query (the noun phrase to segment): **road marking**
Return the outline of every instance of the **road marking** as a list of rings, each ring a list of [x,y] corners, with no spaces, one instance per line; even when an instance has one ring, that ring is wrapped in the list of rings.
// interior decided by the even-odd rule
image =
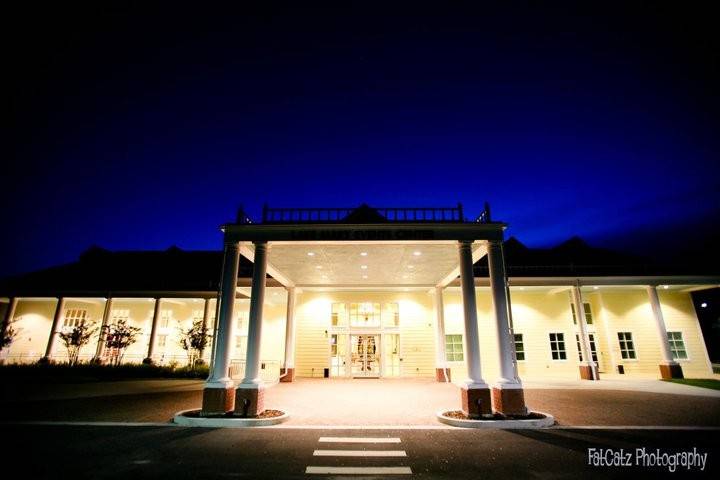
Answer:
[[[320,437],[318,442],[325,443],[401,443],[400,438],[384,437]]]
[[[312,456],[352,457],[407,457],[405,450],[315,450]]]
[[[316,466],[307,466],[305,474],[318,474],[322,475],[331,474],[364,475],[381,475],[404,474],[412,474],[412,471],[410,467],[338,467]]]

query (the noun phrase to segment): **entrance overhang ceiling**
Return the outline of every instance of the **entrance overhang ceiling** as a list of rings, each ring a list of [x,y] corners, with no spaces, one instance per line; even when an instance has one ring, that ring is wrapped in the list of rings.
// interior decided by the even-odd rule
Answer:
[[[337,288],[424,287],[445,286],[459,276],[458,245],[457,241],[424,241],[420,242],[269,242],[268,273],[280,283],[289,287],[313,288],[332,287]],[[474,242],[472,248],[474,262],[486,254],[485,242]],[[253,261],[254,249],[252,243],[241,243],[241,254]]]

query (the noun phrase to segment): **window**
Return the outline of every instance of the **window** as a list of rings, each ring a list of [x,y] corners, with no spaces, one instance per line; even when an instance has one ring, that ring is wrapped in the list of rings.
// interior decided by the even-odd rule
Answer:
[[[331,356],[337,356],[337,350],[338,336],[337,334],[333,334],[332,333],[330,342],[331,352]]]
[[[516,355],[516,359],[519,361],[525,361],[525,356],[523,338],[523,334],[514,334],[514,339]]]
[[[463,350],[463,346],[462,335],[445,335],[446,353],[446,361],[464,361]]]
[[[159,348],[163,348],[166,347],[167,339],[167,335],[158,335],[157,340],[157,345]]]
[[[345,303],[333,303],[331,307],[331,326],[345,326],[346,324],[347,312]]]
[[[593,320],[591,308],[590,303],[584,303],[584,308],[585,314],[586,324],[591,325],[593,324]],[[574,324],[577,324],[576,314],[575,311],[575,307],[573,303],[570,303],[573,321]]]
[[[249,311],[241,311],[236,314],[236,325],[237,331],[243,333],[247,333],[248,329]]]
[[[375,327],[380,326],[380,303],[364,302],[362,303],[350,303],[350,322],[351,326],[357,326],[362,327],[367,326],[371,326]]]
[[[632,332],[618,332],[618,337],[621,354],[623,359],[635,359],[636,355],[632,338]]]
[[[398,303],[388,303],[384,305],[384,309],[382,313],[384,326],[389,327],[395,327],[399,326],[399,307]]]
[[[235,355],[245,358],[244,357],[246,353],[247,341],[247,336],[241,335],[237,335],[235,339],[235,346],[236,350]]]
[[[564,333],[550,333],[549,338],[550,342],[552,359],[555,360],[566,360],[566,351],[564,339]]]
[[[129,322],[129,309],[114,309],[112,312],[112,323],[115,324],[120,321]]]
[[[84,324],[87,319],[87,310],[83,309],[67,309],[65,313],[64,326],[72,328]]]
[[[597,355],[597,351],[594,337],[594,333],[588,333],[588,337],[590,345],[591,351],[592,360],[597,363],[598,359]],[[576,339],[577,347],[578,351],[579,361],[583,361],[582,355],[582,351],[580,341],[579,334],[576,334]]]
[[[161,310],[160,321],[160,325],[158,325],[162,328],[168,328],[170,324],[170,321],[172,317],[172,311],[170,310]]]
[[[669,344],[672,355],[673,360],[679,360],[688,359],[687,353],[682,336],[682,332],[667,332]]]

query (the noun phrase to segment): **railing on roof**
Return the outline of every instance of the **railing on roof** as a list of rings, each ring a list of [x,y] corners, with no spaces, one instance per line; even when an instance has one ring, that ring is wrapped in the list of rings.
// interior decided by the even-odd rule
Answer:
[[[464,218],[462,205],[458,203],[457,207],[425,207],[421,208],[413,207],[368,207],[365,213],[371,216],[377,214],[385,221],[389,222],[428,223],[460,223],[468,221]],[[333,223],[345,221],[354,214],[363,215],[360,211],[361,207],[337,208],[269,208],[266,204],[263,209],[262,223],[267,224],[300,223]]]

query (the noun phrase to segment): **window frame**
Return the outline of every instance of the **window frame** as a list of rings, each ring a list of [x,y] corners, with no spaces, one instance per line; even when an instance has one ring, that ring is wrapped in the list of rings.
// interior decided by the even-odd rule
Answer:
[[[685,342],[684,339],[683,331],[679,330],[675,330],[671,331],[667,331],[668,344],[671,352],[672,360],[680,362],[690,361],[689,351]],[[671,334],[678,334],[680,337],[679,341],[680,341],[682,345],[682,349],[685,353],[685,358],[680,358],[676,357],[674,348],[674,344],[677,340],[671,338]]]
[[[567,351],[567,343],[565,339],[565,332],[548,332],[548,338],[550,349],[550,359],[554,362],[565,362],[568,360]],[[559,358],[554,358],[553,354],[554,352],[553,347],[553,343],[557,344],[558,348],[562,342],[562,350],[558,349],[557,352]],[[551,339],[554,334],[556,336],[555,340]],[[559,334],[562,338],[560,339],[557,337]]]
[[[513,332],[514,338],[515,354],[517,362],[526,362],[526,353],[524,347],[524,333],[517,333]],[[523,358],[519,358],[517,354],[522,354]],[[521,349],[518,349],[518,342],[520,345]],[[518,341],[518,336],[520,338],[519,343]]]
[[[638,357],[637,350],[635,346],[634,339],[631,331],[617,331],[618,346],[619,346],[621,360],[624,361],[634,362],[638,361]],[[625,352],[632,352],[633,357],[625,356]],[[631,349],[627,349],[628,342],[630,342]],[[629,336],[629,338],[621,338],[621,335],[625,336]],[[623,349],[623,341],[625,345],[625,349]]]
[[[591,326],[589,325],[594,325],[594,320],[592,311],[592,307],[590,302],[583,302],[583,306],[585,311],[585,315],[586,325]],[[577,317],[575,311],[575,306],[573,301],[570,304],[571,309],[571,313],[573,321],[573,325],[577,325]]]
[[[463,334],[445,334],[445,360],[448,362],[465,362],[464,349],[464,338]],[[458,352],[455,347],[458,343],[460,347],[460,351]],[[450,337],[459,337],[459,343],[456,338],[448,338]],[[452,349],[448,348],[452,345]],[[459,352],[459,358],[457,357]]]

